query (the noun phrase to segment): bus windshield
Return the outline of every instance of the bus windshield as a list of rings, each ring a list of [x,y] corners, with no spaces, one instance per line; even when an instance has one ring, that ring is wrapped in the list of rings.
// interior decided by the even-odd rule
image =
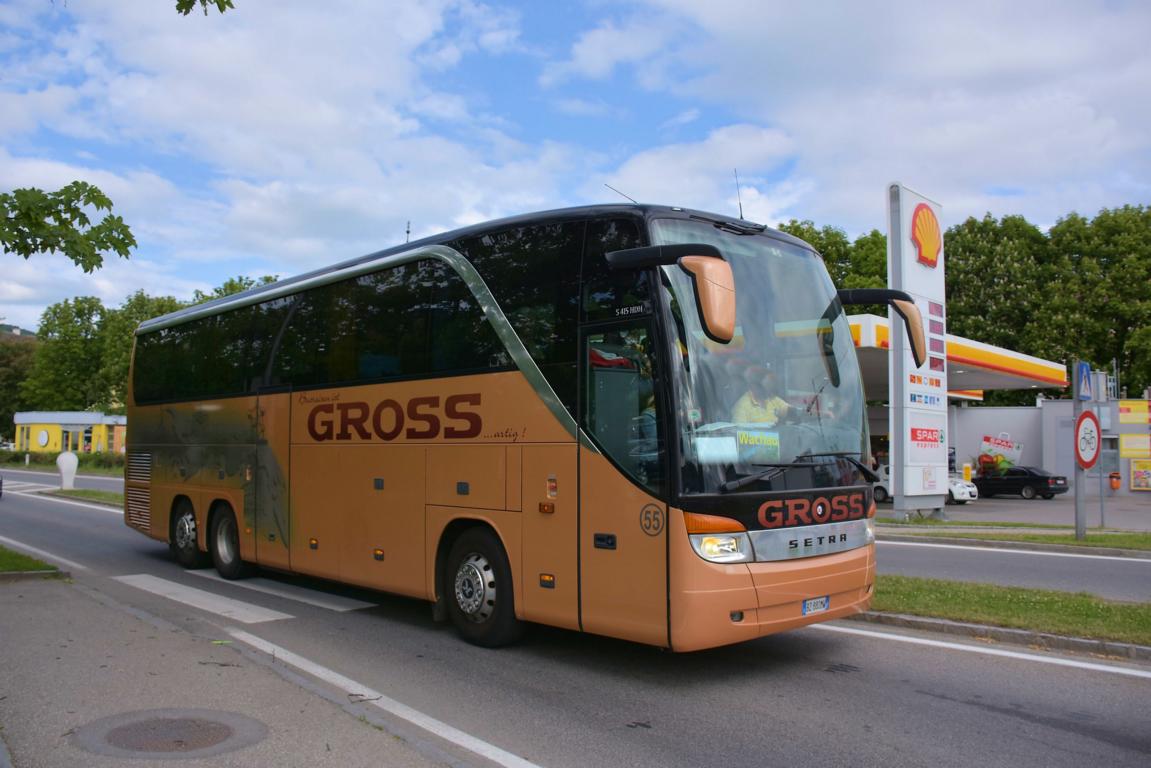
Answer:
[[[734,338],[726,345],[709,339],[700,323],[690,275],[676,265],[660,267],[677,435],[680,443],[680,490],[685,494],[775,491],[845,486],[862,483],[857,463],[865,456],[869,440],[860,374],[848,322],[822,261],[813,252],[767,235],[739,231],[703,220],[657,219],[652,222],[653,244],[704,243],[716,246],[732,267],[736,289],[737,319]]]

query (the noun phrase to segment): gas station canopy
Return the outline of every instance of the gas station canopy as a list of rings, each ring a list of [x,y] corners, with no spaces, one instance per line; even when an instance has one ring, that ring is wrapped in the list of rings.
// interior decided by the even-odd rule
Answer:
[[[946,334],[946,347],[949,399],[981,399],[983,390],[1020,389],[1036,389],[1068,386],[1067,370],[1064,365],[953,335]],[[880,316],[866,314],[849,316],[851,331],[862,372],[867,400],[889,400],[888,359],[890,347],[888,319]]]

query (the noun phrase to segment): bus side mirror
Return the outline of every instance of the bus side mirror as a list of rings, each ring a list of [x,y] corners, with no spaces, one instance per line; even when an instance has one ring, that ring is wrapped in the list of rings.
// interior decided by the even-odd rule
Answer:
[[[921,314],[910,295],[902,291],[890,289],[842,289],[837,292],[840,300],[843,305],[886,303],[893,307],[902,319],[907,333],[916,367],[922,367],[927,361],[927,343]]]
[[[734,335],[736,319],[736,299],[733,274],[730,265],[721,258],[710,256],[688,255],[678,259],[679,266],[693,278],[693,284],[697,305],[706,335],[714,341],[725,344],[731,341]]]

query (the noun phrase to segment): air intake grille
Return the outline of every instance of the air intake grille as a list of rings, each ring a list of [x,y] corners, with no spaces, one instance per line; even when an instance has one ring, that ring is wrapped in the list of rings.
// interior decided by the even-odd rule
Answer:
[[[150,489],[144,488],[127,488],[125,492],[126,506],[125,512],[127,523],[131,526],[144,531],[150,530]]]
[[[152,470],[152,455],[149,453],[129,453],[127,457],[126,479],[130,481],[146,483],[150,483]]]

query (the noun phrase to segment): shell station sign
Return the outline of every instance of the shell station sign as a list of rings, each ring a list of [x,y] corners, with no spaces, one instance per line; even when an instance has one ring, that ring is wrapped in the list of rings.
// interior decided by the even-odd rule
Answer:
[[[913,298],[922,315],[928,350],[928,362],[921,368],[916,366],[902,324],[895,319],[890,320],[892,351],[890,358],[890,434],[895,507],[899,511],[941,506],[948,491],[947,439],[947,399],[945,257],[939,205],[899,184],[889,186],[888,283],[890,288],[905,291]]]

